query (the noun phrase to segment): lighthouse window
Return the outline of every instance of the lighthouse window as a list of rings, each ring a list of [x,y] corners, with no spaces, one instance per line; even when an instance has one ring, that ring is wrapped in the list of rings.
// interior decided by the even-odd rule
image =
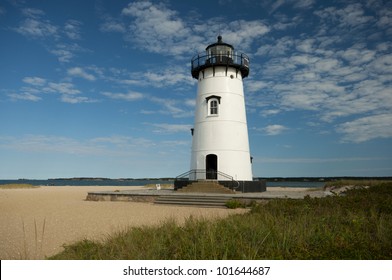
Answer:
[[[211,101],[210,99],[209,106],[210,104],[209,109],[209,115],[217,115],[218,113],[218,100],[214,99],[212,99]]]

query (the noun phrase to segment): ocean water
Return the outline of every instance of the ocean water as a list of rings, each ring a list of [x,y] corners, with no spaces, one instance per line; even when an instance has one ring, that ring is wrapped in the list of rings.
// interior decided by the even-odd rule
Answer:
[[[121,186],[127,187],[132,186],[143,186],[149,184],[173,184],[172,180],[133,180],[125,180],[115,179],[111,180],[105,179],[94,180],[86,179],[57,179],[37,180],[21,179],[19,180],[0,180],[0,184],[29,184],[37,186]],[[267,187],[294,187],[315,188],[319,188],[324,186],[325,182],[315,181],[267,181]]]

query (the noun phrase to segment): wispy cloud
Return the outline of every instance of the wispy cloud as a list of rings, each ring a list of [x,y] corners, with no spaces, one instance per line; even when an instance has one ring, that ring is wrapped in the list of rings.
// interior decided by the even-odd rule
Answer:
[[[54,45],[47,48],[49,52],[57,57],[59,62],[63,63],[67,63],[71,62],[74,57],[75,57],[77,53],[87,53],[90,51],[89,50],[82,47],[77,43],[73,42],[72,43],[66,42],[68,43],[55,43]]]
[[[178,124],[160,123],[152,124],[155,128],[153,132],[160,133],[172,133],[185,132],[189,132],[192,126],[187,124]]]
[[[279,107],[279,114],[295,110],[307,110],[315,118],[323,122],[334,123],[337,132],[343,135],[342,141],[349,142],[360,142],[391,136],[378,128],[377,120],[386,125],[387,114],[392,111],[392,98],[390,94],[386,94],[390,89],[392,81],[392,66],[391,45],[383,43],[376,45],[369,44],[369,39],[374,34],[388,34],[390,26],[385,18],[385,25],[376,25],[377,19],[370,13],[365,11],[364,4],[348,4],[340,8],[334,7],[329,7],[313,12],[319,22],[320,29],[316,30],[314,34],[310,33],[300,39],[287,35],[275,38],[267,38],[266,43],[258,48],[257,55],[265,59],[263,66],[253,75],[262,77],[259,82],[256,78],[251,81],[252,85],[247,87],[253,94],[249,97],[252,101],[263,100],[265,102],[248,102],[250,107],[262,107],[261,112],[269,112],[274,113]],[[347,123],[347,118],[353,120]]]
[[[262,158],[262,157],[257,159],[257,161],[261,162],[270,163],[303,163],[307,164],[312,163],[319,163],[350,162],[366,161],[383,160],[388,160],[388,158],[363,157],[353,157],[325,158]]]
[[[76,104],[77,103],[88,103],[97,102],[98,100],[89,97],[81,96],[81,91],[73,83],[69,82],[52,82],[40,77],[26,77],[21,80],[29,86],[22,87],[17,91],[11,92],[6,95],[10,98],[15,101],[19,100],[32,101],[40,101],[45,94],[56,94],[60,96],[59,100],[66,103]]]
[[[66,35],[69,39],[76,40],[82,39],[81,38],[81,32],[80,27],[82,26],[82,22],[77,20],[69,20],[65,23],[64,30],[64,31]]]
[[[122,11],[122,16],[127,17],[131,19],[125,35],[126,40],[135,44],[135,47],[146,50],[150,52],[174,56],[181,58],[184,54],[189,55],[194,52],[203,50],[205,47],[205,41],[215,37],[221,25],[224,30],[219,30],[224,33],[226,40],[235,45],[241,45],[245,50],[258,38],[269,32],[270,29],[263,21],[257,20],[248,21],[244,20],[239,20],[228,22],[224,22],[217,18],[214,18],[207,21],[191,22],[184,20],[177,11],[171,9],[162,3],[157,4],[149,1],[137,1],[129,4]],[[106,27],[105,31],[109,30]],[[188,47],[193,45],[193,48]],[[117,31],[115,27],[114,31]]]
[[[99,101],[97,100],[82,96],[66,95],[62,95],[60,98],[61,101],[65,103],[75,104],[82,103],[94,103]]]
[[[359,143],[367,141],[372,139],[379,138],[392,138],[392,113],[387,113],[383,114],[375,115],[364,117],[362,117],[349,122],[341,123],[336,130],[344,135],[342,139],[343,142],[350,142]]]
[[[282,125],[275,124],[273,125],[269,125],[263,128],[262,130],[265,131],[266,134],[272,136],[278,135],[282,133],[288,129],[288,128]]]
[[[53,83],[55,82],[49,82],[47,87],[44,88],[45,91],[50,92],[65,94],[73,95],[75,94],[79,94],[80,92],[80,90],[76,89],[74,85],[74,84],[67,82]]]
[[[58,28],[50,23],[49,21],[41,20],[33,18],[26,18],[18,27],[14,28],[15,31],[25,36],[34,37],[39,37],[41,38],[53,36],[57,35],[58,31]]]
[[[81,40],[81,32],[82,22],[77,20],[71,19],[67,20],[63,26],[53,24],[46,16],[45,12],[43,10],[32,8],[23,8],[21,11],[24,18],[17,27],[11,27],[10,29],[28,38],[38,40],[45,41],[45,47],[48,52],[56,56],[61,63],[68,63],[75,56],[75,52],[79,52],[83,50],[78,44],[67,42],[70,40]]]
[[[69,154],[79,156],[105,156],[118,157],[122,158],[132,156],[144,154],[153,154],[157,152],[153,149],[161,145],[168,146],[174,146],[182,141],[161,141],[151,140],[146,138],[123,135],[115,135],[85,139],[81,140],[70,137],[59,136],[55,135],[44,135],[28,134],[17,137],[4,137],[0,136],[0,148],[4,148],[11,150],[33,153]]]
[[[34,102],[41,100],[42,98],[36,95],[32,94],[28,92],[22,92],[18,93],[9,93],[7,94],[11,99],[12,100],[16,101],[17,100],[33,101]]]
[[[78,77],[91,81],[92,81],[96,80],[95,76],[89,73],[87,73],[87,71],[79,67],[74,67],[69,69],[68,68],[67,74],[71,76]]]
[[[144,98],[144,96],[143,94],[139,92],[130,91],[126,93],[118,93],[108,92],[104,92],[101,94],[112,99],[124,100],[127,101],[134,101],[139,100]]]
[[[58,60],[61,62],[70,62],[70,61],[74,56],[73,52],[72,52],[64,47],[65,46],[60,46],[56,48],[49,51],[54,55],[57,56]]]
[[[108,80],[121,84],[129,86],[135,86],[135,85],[147,87],[154,87],[158,88],[176,86],[177,90],[182,87],[187,87],[192,86],[196,83],[189,73],[188,68],[176,65],[171,65],[163,66],[161,65],[155,69],[150,69],[146,71],[140,72],[130,72],[126,70],[116,69],[112,68],[109,72],[105,77]]]
[[[38,77],[26,77],[21,80],[25,83],[35,86],[42,86],[46,84],[46,80],[42,78]]]
[[[154,97],[149,97],[149,100],[163,107],[163,109],[161,109],[157,112],[160,114],[172,115],[173,117],[178,118],[190,117],[193,116],[193,111],[183,106],[184,101],[182,100],[178,100],[166,98]]]
[[[126,32],[126,28],[123,23],[119,20],[115,18],[109,16],[105,16],[104,18],[104,22],[101,24],[100,29],[103,32],[109,32],[124,33]]]

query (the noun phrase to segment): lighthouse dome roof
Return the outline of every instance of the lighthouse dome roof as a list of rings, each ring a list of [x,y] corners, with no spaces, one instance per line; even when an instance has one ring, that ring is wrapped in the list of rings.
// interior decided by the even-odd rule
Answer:
[[[233,51],[234,49],[235,48],[231,45],[227,43],[223,42],[222,37],[220,34],[217,38],[219,40],[215,43],[211,44],[208,46],[207,46],[206,50],[207,50],[213,47],[220,46],[225,46],[231,48]]]

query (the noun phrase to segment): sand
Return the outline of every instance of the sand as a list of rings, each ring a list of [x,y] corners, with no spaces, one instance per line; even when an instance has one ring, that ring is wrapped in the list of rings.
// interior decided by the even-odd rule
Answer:
[[[84,201],[88,191],[117,191],[119,187],[85,186],[50,187],[45,186],[31,189],[0,189],[0,259],[44,259],[63,250],[62,244],[71,244],[84,238],[96,240],[102,240],[112,233],[134,226],[155,225],[172,218],[181,223],[188,217],[222,218],[234,213],[243,213],[248,210],[240,209],[227,209],[169,206],[138,202],[102,202]],[[126,188],[120,186],[121,191]]]

